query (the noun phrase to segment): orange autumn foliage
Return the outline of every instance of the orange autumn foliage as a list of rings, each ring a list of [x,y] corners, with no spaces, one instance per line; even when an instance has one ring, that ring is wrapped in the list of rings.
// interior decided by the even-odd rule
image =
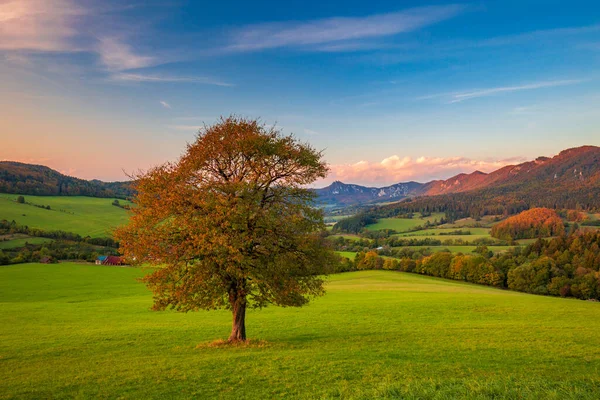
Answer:
[[[556,236],[564,235],[565,231],[564,225],[562,220],[554,210],[546,208],[533,208],[503,221],[494,226],[491,231],[492,236],[500,239],[507,240]]]

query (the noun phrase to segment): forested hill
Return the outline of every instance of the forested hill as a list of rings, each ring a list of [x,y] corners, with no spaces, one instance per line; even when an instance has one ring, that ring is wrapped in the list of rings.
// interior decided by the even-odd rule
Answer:
[[[402,183],[383,188],[371,188],[337,182],[325,188],[316,190],[320,200],[325,203],[344,205],[371,203],[382,201],[397,201],[407,197],[412,198],[420,196],[422,203],[438,205],[442,202],[466,202],[480,208],[481,204],[489,205],[497,203],[501,206],[508,201],[511,205],[525,203],[537,206],[552,207],[556,204],[580,205],[587,207],[600,207],[600,199],[597,194],[600,189],[600,147],[592,146],[583,146],[566,150],[551,158],[542,156],[534,160],[515,165],[507,166],[487,174],[479,171],[460,174],[445,180],[436,180],[422,184],[416,182]]]
[[[450,219],[470,216],[475,217],[486,215],[513,214],[535,207],[544,207],[556,209],[582,209],[594,211],[600,211],[600,147],[585,146],[564,151],[552,158],[541,157],[533,161],[504,168],[486,175],[483,180],[477,175],[477,184],[472,184],[473,189],[442,194],[421,196],[405,202],[384,207],[378,212],[383,215],[392,215],[403,212],[424,210],[445,212]]]
[[[45,166],[8,161],[0,161],[0,192],[33,195],[45,195],[84,196],[114,198],[129,198],[133,192],[130,182],[104,182],[97,180],[89,181],[68,176]]]

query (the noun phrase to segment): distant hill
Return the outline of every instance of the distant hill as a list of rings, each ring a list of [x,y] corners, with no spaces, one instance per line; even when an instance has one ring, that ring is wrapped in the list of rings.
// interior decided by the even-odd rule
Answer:
[[[382,188],[368,187],[351,184],[346,184],[339,181],[336,181],[327,187],[315,190],[319,197],[319,201],[327,204],[346,205],[350,205],[362,203],[369,203],[401,200],[413,194],[418,193],[423,184],[415,182],[400,183]]]
[[[45,166],[8,161],[0,161],[0,193],[11,193],[29,195],[77,196],[84,196],[108,198],[129,198],[134,192],[130,182],[104,182],[97,180],[89,181],[68,176]]]
[[[479,176],[472,180],[464,179],[455,184],[452,178],[432,186],[421,196],[413,198],[402,203],[386,206],[379,213],[390,215],[411,211],[425,210],[443,212],[451,219],[466,217],[479,217],[485,215],[512,215],[531,208],[540,207],[555,209],[580,209],[598,212],[600,208],[600,148],[591,146],[565,150],[551,158],[541,157],[533,161],[502,168],[489,174],[484,174],[484,180]],[[427,193],[441,193],[441,194],[430,195]]]
[[[480,200],[499,203],[508,201],[509,203],[522,202],[553,208],[555,204],[566,204],[579,205],[587,208],[600,207],[600,147],[592,146],[583,146],[566,150],[551,158],[543,157],[516,165],[506,166],[488,174],[478,171],[468,174],[463,173],[445,180],[436,180],[422,184],[416,182],[402,183],[382,188],[372,188],[335,182],[326,188],[316,190],[320,200],[325,203],[344,205],[400,200],[407,198],[419,198],[421,203],[437,204],[445,200],[449,202],[470,200],[473,205],[481,204]],[[428,199],[422,200],[425,195]]]

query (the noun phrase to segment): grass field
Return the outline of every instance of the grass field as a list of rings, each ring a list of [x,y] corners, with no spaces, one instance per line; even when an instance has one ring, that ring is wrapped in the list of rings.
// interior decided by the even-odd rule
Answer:
[[[302,309],[272,307],[248,313],[248,335],[258,341],[246,347],[211,347],[206,344],[229,334],[231,316],[227,311],[184,313],[149,311],[152,295],[135,279],[143,273],[138,269],[62,263],[57,265],[25,264],[0,268],[0,398],[220,398],[243,399],[291,398],[516,399],[598,399],[600,381],[600,303],[529,295],[397,272],[371,271],[342,274],[330,277],[327,295]]]
[[[444,251],[448,250],[453,253],[457,253],[470,254],[475,250],[477,246],[470,245],[466,245],[462,246],[458,245],[445,246],[441,245],[442,246],[419,246],[399,247],[395,247],[395,249],[409,248],[410,249],[417,249],[428,248],[435,252]],[[488,249],[495,253],[503,252],[516,246],[488,246]]]
[[[0,194],[0,219],[13,220],[22,225],[49,230],[61,230],[76,233],[83,236],[102,237],[108,236],[115,227],[126,222],[128,217],[126,210],[112,205],[113,199],[103,198],[95,198],[79,196],[24,196],[26,201],[38,205],[50,205],[51,211],[26,204],[19,204],[15,201],[18,195],[10,194]],[[128,203],[123,200],[119,200],[123,205]]]
[[[385,218],[379,219],[377,223],[365,226],[367,229],[372,230],[393,229],[399,232],[406,231],[425,224],[426,221],[432,222],[437,219],[438,220],[444,217],[445,213],[432,213],[432,215],[425,218],[420,218],[417,213],[414,218],[410,219],[402,218]]]
[[[30,237],[26,238],[22,238],[7,240],[0,241],[0,249],[7,249],[23,247],[27,244],[40,244],[52,242],[52,239],[36,237]]]
[[[354,260],[356,257],[357,252],[342,251],[338,251],[335,253],[337,253],[343,257],[345,257],[351,260]]]
[[[442,233],[448,233],[453,232],[459,230],[466,231],[470,232],[470,235],[452,235],[455,236],[460,236],[466,238],[476,235],[479,236],[489,236],[490,229],[486,228],[430,228],[417,231],[398,234],[397,236],[433,236],[433,235],[437,236],[441,239],[449,235],[439,235]]]

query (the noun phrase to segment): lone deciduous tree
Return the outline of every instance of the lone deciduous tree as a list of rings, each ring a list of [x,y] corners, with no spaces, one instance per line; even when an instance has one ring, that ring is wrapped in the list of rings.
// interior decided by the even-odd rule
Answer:
[[[156,167],[137,177],[137,192],[129,224],[119,229],[116,235],[121,244],[121,250],[129,259],[158,266],[157,270],[143,279],[154,294],[154,310],[171,308],[181,311],[227,308],[233,312],[233,326],[229,341],[246,341],[245,316],[247,307],[261,308],[270,303],[282,306],[303,306],[311,297],[324,294],[322,275],[336,259],[319,234],[324,227],[321,211],[313,207],[314,194],[304,186],[326,176],[328,169],[320,152],[290,136],[284,136],[274,128],[268,128],[256,121],[230,116],[201,131],[178,162]]]

